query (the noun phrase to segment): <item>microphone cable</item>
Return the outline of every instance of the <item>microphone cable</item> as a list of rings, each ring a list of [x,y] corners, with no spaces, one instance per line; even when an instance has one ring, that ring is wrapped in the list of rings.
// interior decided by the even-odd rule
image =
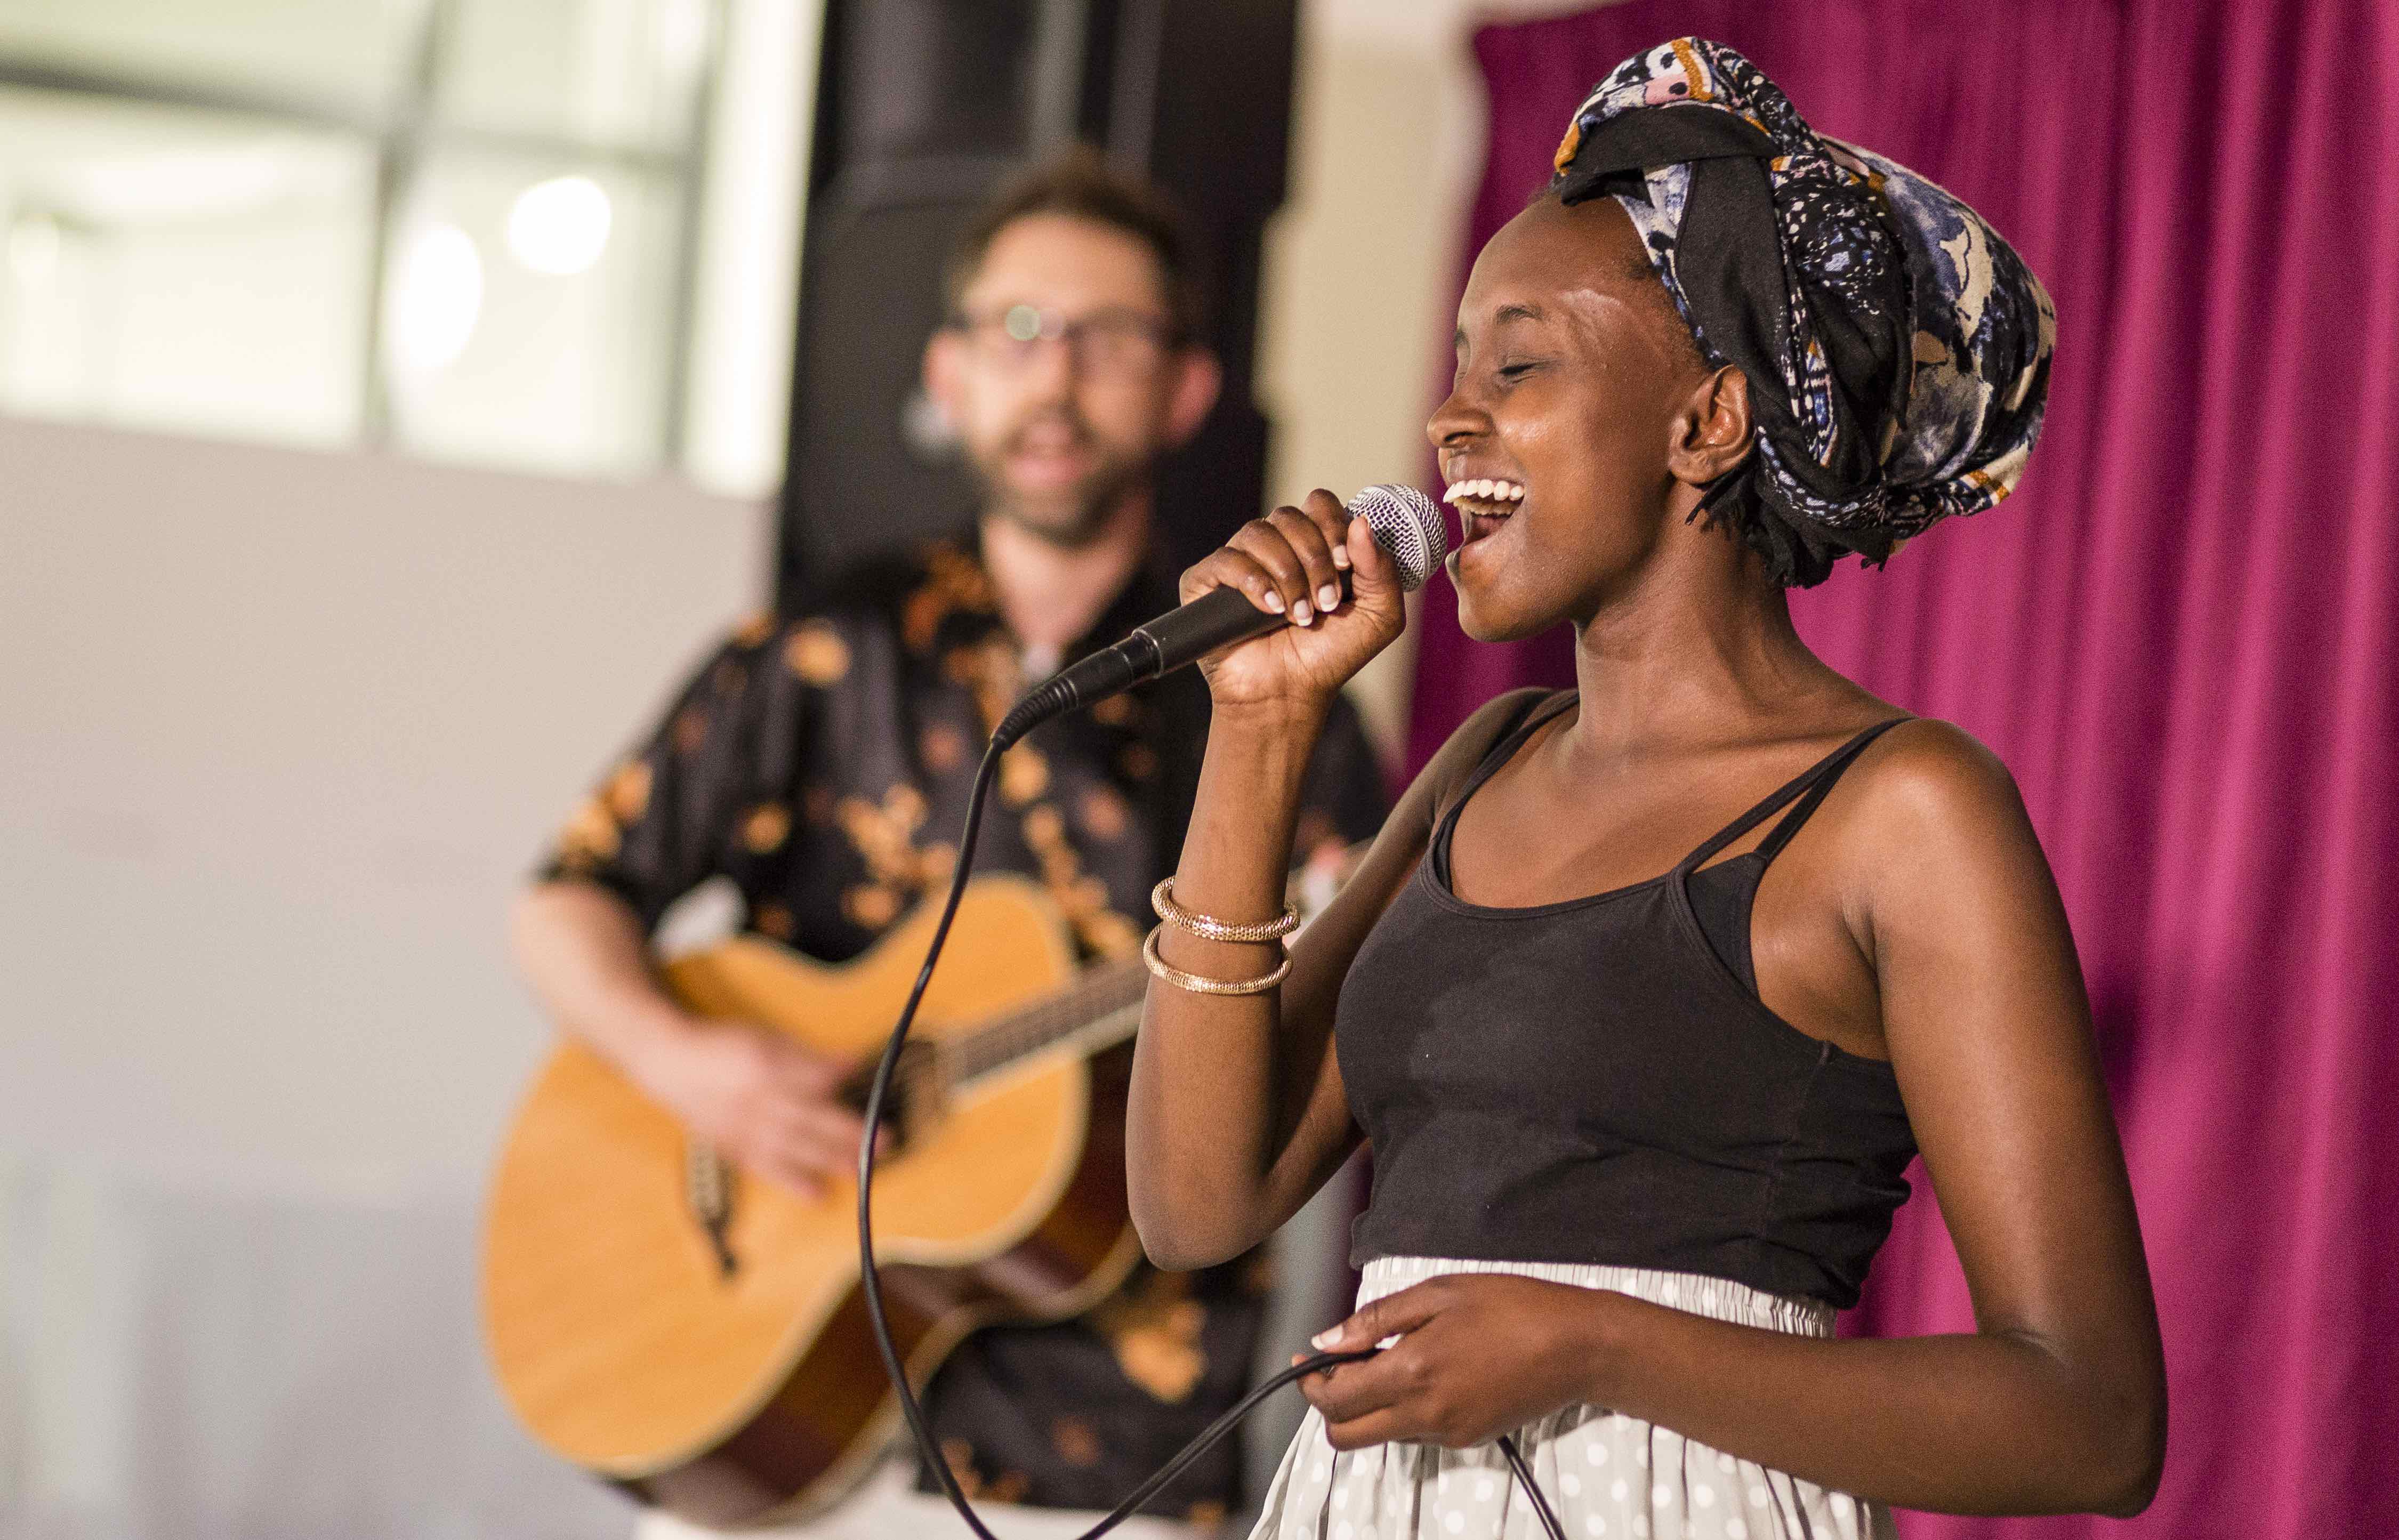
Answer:
[[[862,1290],[876,1347],[921,1458],[934,1475],[942,1492],[978,1540],[999,1540],[979,1518],[939,1448],[891,1333],[874,1247],[871,1202],[874,1149],[889,1088],[912,1026],[959,906],[971,868],[987,796],[1002,754],[1013,738],[995,734],[979,765],[969,797],[950,885],[924,962],[877,1064],[862,1112],[863,1130],[858,1159],[857,1223]],[[1349,1353],[1317,1355],[1270,1376],[1218,1418],[1077,1540],[1098,1540],[1135,1512],[1222,1439],[1272,1392],[1316,1371],[1373,1358],[1378,1348]],[[1546,1533],[1554,1540],[1565,1540],[1563,1529],[1512,1439],[1503,1434],[1498,1442],[1526,1493]]]

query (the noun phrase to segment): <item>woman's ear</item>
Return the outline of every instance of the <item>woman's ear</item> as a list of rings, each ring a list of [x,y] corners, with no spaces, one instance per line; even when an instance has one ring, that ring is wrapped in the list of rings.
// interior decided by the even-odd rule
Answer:
[[[1738,466],[1751,453],[1753,434],[1747,378],[1738,366],[1727,365],[1705,375],[1691,389],[1673,423],[1668,468],[1677,480],[1701,487]]]

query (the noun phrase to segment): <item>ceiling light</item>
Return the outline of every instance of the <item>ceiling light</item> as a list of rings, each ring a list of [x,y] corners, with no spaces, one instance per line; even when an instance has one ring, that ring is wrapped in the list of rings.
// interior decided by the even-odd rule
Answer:
[[[388,314],[392,358],[398,371],[408,375],[429,375],[451,366],[463,353],[479,319],[484,287],[482,261],[473,239],[455,225],[435,224],[421,231],[409,242],[393,291]]]
[[[515,199],[508,221],[507,238],[510,251],[525,267],[543,274],[568,276],[584,273],[597,263],[606,244],[612,222],[612,207],[606,193],[589,177],[568,176],[543,182],[524,189]]]

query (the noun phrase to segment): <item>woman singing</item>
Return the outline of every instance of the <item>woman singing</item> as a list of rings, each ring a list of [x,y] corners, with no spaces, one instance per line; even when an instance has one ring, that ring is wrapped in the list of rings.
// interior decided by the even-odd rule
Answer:
[[[1459,308],[1455,387],[1428,425],[1465,537],[1450,566],[1466,630],[1490,642],[1575,627],[1577,687],[1510,694],[1478,710],[1416,780],[1351,883],[1283,959],[1274,937],[1301,769],[1334,692],[1403,624],[1391,562],[1325,492],[1252,524],[1185,576],[1184,597],[1230,585],[1292,624],[1210,660],[1214,719],[1189,840],[1161,902],[1130,1122],[1134,1213],[1150,1255],[1171,1268],[1233,1258],[1274,1232],[1364,1140],[1376,1157],[1373,1199],[1353,1234],[1362,1306],[1318,1346],[1385,1351],[1304,1382],[1312,1409],[1267,1499],[1260,1535],[1431,1540],[1537,1533],[1493,1439],[1511,1434],[1570,1535],[1724,1537],[1889,1534],[1888,1504],[1963,1513],[2137,1512],[2157,1485],[2165,1427],[2161,1350],[2140,1239],[2066,916],[2009,774],[1966,733],[1882,702],[1809,654],[1784,601],[1848,551],[1876,562],[1942,517],[1986,509],[2013,486],[2039,426],[2054,316],[2023,263],[1970,209],[1899,166],[1816,135],[1749,61],[1724,47],[1683,38],[1625,61],[1578,109],[1549,187],[1482,250]],[[1894,1340],[1834,1340],[1921,1153],[1973,1294],[1973,1334]]]

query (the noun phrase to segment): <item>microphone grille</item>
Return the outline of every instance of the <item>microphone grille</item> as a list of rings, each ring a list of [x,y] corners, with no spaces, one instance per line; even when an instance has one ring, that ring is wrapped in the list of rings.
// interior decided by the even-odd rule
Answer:
[[[1449,552],[1448,524],[1431,497],[1414,486],[1379,483],[1361,490],[1346,504],[1348,513],[1366,518],[1375,539],[1393,557],[1403,590],[1418,590]]]

